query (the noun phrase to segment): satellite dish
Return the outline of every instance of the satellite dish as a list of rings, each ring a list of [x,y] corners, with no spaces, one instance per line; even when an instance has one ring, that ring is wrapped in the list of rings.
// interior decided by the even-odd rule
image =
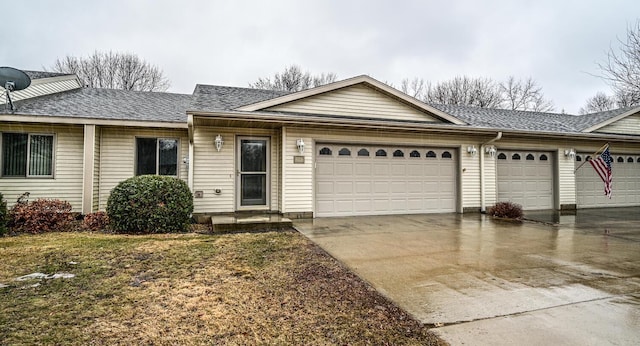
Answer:
[[[17,91],[25,89],[30,86],[31,80],[29,76],[24,72],[20,70],[14,68],[8,67],[0,67],[0,86],[6,90],[7,105],[10,106],[11,110],[14,111],[14,106],[11,100],[10,96],[10,92]]]

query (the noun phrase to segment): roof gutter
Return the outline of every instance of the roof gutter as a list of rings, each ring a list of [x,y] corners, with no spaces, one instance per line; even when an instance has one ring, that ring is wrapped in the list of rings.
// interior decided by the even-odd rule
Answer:
[[[480,167],[480,195],[481,209],[481,213],[486,213],[485,196],[486,198],[485,179],[485,166],[484,161],[486,146],[501,139],[504,132],[500,131],[494,138],[480,145],[480,157],[479,161]]]

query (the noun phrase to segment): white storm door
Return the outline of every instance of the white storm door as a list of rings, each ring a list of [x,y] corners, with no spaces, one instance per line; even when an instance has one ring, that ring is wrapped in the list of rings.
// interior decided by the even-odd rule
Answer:
[[[257,137],[238,137],[237,154],[237,204],[238,209],[265,209],[269,207],[269,138]]]

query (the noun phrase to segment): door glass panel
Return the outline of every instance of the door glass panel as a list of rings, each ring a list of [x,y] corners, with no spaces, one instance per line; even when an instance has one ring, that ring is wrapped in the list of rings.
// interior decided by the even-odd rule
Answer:
[[[241,193],[242,199],[240,204],[244,206],[261,205],[266,205],[266,174],[243,174],[241,178],[242,189]]]
[[[241,140],[241,172],[266,172],[266,140],[257,140],[247,139],[245,140]]]

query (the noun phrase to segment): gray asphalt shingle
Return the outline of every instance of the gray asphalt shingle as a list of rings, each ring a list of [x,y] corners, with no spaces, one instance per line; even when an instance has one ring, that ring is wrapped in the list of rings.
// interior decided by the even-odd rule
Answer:
[[[16,101],[16,114],[74,117],[105,119],[186,123],[186,110],[191,106],[193,95],[155,92],[142,92],[110,89],[88,88],[81,88],[34,98]]]
[[[192,95],[154,92],[142,92],[108,89],[83,88],[15,102],[18,114],[73,117],[182,123],[186,122],[186,111],[207,112],[230,111],[242,106],[275,98],[290,93],[281,91],[197,84]],[[579,116],[566,114],[518,111],[450,105],[432,104],[432,107],[458,118],[474,127],[507,130],[542,132],[576,133],[633,109],[627,108]],[[285,119],[287,112],[276,112]],[[341,118],[341,116],[316,115],[334,118]]]

